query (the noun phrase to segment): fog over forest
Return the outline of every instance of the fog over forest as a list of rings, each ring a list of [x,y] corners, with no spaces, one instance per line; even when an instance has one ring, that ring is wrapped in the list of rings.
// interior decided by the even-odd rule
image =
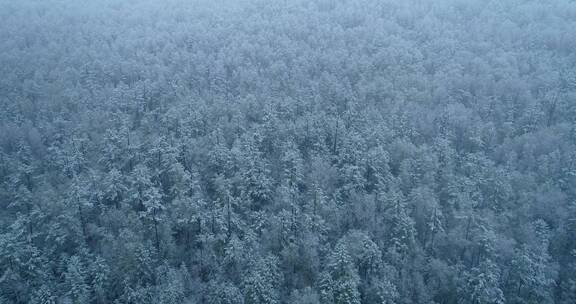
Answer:
[[[0,0],[0,304],[79,304],[517,304],[576,304],[576,0]]]

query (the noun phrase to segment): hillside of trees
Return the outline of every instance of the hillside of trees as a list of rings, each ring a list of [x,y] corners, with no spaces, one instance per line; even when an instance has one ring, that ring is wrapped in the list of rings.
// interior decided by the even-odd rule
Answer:
[[[0,303],[229,304],[465,304],[576,303],[576,0],[0,0]]]

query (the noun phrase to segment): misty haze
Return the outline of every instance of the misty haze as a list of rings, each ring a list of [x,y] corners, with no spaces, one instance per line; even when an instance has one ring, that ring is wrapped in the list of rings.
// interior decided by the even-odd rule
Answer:
[[[510,304],[576,304],[576,0],[0,0],[0,304]]]

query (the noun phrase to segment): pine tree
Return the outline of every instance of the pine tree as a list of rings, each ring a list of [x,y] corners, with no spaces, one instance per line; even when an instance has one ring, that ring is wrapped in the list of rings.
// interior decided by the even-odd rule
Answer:
[[[113,167],[109,172],[104,175],[103,176],[101,184],[102,184],[102,190],[100,199],[107,205],[111,205],[119,209],[122,203],[128,195],[128,187],[126,184],[125,178],[120,171]]]
[[[520,303],[524,302],[531,303],[552,303],[552,288],[555,274],[550,268],[548,264],[550,258],[547,253],[536,252],[525,245],[516,250],[512,262],[509,277],[509,288],[506,296],[509,302],[516,303]]]
[[[279,302],[279,288],[280,282],[279,271],[277,268],[277,259],[273,257],[268,257],[255,262],[250,268],[251,270],[243,277],[242,288],[246,304],[275,304]]]
[[[334,302],[334,288],[333,290],[334,283],[330,274],[326,271],[320,273],[318,280],[318,288],[320,296],[320,303],[325,304],[333,304]]]
[[[165,208],[162,202],[162,195],[157,187],[152,186],[143,192],[144,198],[142,203],[144,207],[144,211],[140,213],[141,218],[147,221],[151,222],[153,230],[154,239],[154,243],[158,254],[162,253],[160,234],[159,230],[160,228],[160,223],[162,220],[162,213]]]
[[[382,304],[393,304],[398,303],[398,300],[400,297],[399,293],[395,285],[387,279],[383,279],[376,282],[377,303]]]
[[[261,140],[259,134],[255,134],[252,138],[245,139],[240,148],[239,163],[242,164],[240,170],[241,184],[240,188],[242,197],[246,200],[250,202],[253,209],[259,209],[271,201],[272,189],[272,182],[270,178],[271,173],[267,163],[266,163],[262,153],[257,146]]]
[[[389,232],[387,236],[387,241],[390,245],[388,253],[394,262],[399,263],[407,258],[409,253],[414,249],[416,233],[414,226],[414,220],[409,216],[405,199],[401,191],[396,186],[392,186],[386,195],[386,201],[384,204],[386,207],[386,215],[387,223],[389,226]]]
[[[172,304],[183,303],[185,299],[185,289],[184,274],[180,271],[183,269],[174,269],[164,265],[157,270],[157,272],[159,275],[159,283],[157,287],[157,296],[156,303],[163,304]]]
[[[328,258],[326,268],[332,279],[332,287],[331,285],[333,299],[335,304],[360,304],[360,294],[358,289],[359,281],[359,277],[347,249],[345,244],[339,242],[334,249]]]
[[[97,303],[106,303],[108,296],[111,271],[108,265],[104,259],[100,257],[96,257],[90,266],[90,285],[93,291],[93,300]]]
[[[490,260],[486,260],[477,267],[475,267],[469,271],[465,271],[463,275],[462,281],[459,285],[459,303],[488,304],[500,304],[505,303],[504,295],[500,287],[500,274],[496,264]]]
[[[251,272],[244,278],[243,283],[243,292],[245,300],[243,301],[247,304],[274,304],[278,303],[278,297],[277,293],[273,288],[270,281],[268,282],[263,274],[256,272]]]
[[[89,285],[87,281],[87,275],[85,267],[81,261],[80,257],[76,256],[72,256],[68,261],[65,274],[64,274],[66,286],[66,294],[75,304],[88,303],[90,300],[90,289]]]
[[[207,291],[206,304],[244,304],[244,298],[242,294],[238,288],[231,283],[219,282],[213,282],[215,281],[209,283],[207,287]]]

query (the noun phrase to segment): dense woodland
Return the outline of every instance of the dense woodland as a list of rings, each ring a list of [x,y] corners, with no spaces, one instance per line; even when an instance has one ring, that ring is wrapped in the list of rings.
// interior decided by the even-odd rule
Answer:
[[[0,303],[147,303],[250,304],[471,303],[576,303],[576,1],[569,0],[247,0],[0,0]]]

